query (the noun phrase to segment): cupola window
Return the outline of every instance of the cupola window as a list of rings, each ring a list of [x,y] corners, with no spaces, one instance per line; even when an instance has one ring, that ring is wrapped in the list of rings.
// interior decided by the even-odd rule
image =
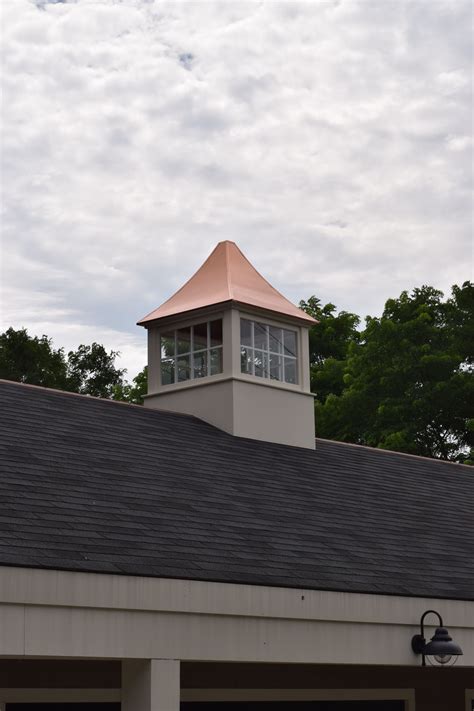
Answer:
[[[293,384],[298,384],[297,353],[297,335],[296,331],[273,326],[263,323],[241,318],[240,323],[241,339],[241,372],[250,375]]]
[[[222,372],[222,352],[223,348],[222,333],[222,318],[168,331],[161,334],[161,384],[166,385],[211,376]]]

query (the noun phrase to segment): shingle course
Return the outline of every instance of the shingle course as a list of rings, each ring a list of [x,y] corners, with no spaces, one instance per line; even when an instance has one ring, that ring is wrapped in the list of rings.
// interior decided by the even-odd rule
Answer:
[[[233,437],[195,418],[3,382],[0,387],[0,564],[309,588],[466,599],[474,599],[474,471],[459,465],[319,440],[315,451]]]

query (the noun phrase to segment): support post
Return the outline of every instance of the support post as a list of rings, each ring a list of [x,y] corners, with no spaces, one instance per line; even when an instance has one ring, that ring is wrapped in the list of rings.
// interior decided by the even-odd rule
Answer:
[[[123,660],[122,665],[122,711],[179,711],[180,703],[180,669],[178,660],[150,659],[152,660]]]

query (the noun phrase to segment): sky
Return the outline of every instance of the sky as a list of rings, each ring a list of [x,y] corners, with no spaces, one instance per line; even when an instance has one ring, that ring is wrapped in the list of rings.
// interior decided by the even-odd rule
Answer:
[[[146,332],[134,323],[164,301],[193,274],[220,240],[233,239],[263,276],[295,303],[312,295],[362,316],[380,314],[387,299],[426,283],[449,293],[451,285],[472,278],[472,5],[462,0],[361,0],[170,2],[157,0],[11,0],[2,6],[3,26],[1,329],[26,327],[31,335],[46,334],[66,350],[95,341],[122,353],[118,362],[132,378],[146,363]]]

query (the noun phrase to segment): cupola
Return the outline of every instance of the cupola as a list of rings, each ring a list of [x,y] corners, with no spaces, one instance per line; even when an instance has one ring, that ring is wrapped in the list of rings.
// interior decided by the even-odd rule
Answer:
[[[138,322],[148,330],[148,394],[145,399],[145,406],[195,415],[233,435],[314,449],[315,444],[313,396],[310,392],[308,330],[315,321],[276,290],[259,274],[233,242],[225,241],[219,243],[198,271],[171,298]]]

